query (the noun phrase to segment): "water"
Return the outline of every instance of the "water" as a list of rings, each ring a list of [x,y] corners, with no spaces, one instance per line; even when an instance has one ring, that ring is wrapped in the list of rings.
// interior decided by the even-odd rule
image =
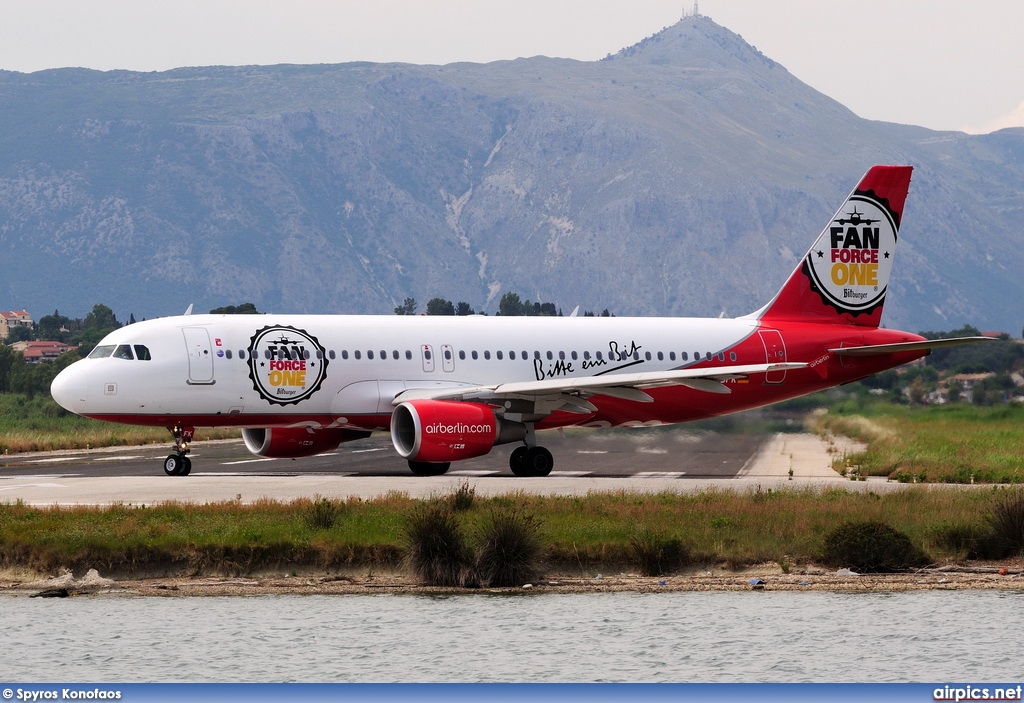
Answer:
[[[884,682],[1019,679],[1023,670],[1024,591],[916,591],[895,593],[750,592],[730,593],[466,595],[442,597],[409,596],[97,597],[62,599],[0,598],[0,681],[382,682],[736,682]]]

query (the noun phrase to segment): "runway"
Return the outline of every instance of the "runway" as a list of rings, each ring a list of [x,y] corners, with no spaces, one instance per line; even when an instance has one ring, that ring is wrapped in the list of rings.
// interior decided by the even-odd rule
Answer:
[[[585,495],[591,492],[626,491],[638,492],[693,491],[713,486],[738,490],[779,485],[835,484],[855,487],[830,468],[836,452],[853,452],[855,446],[834,447],[812,434],[723,434],[670,428],[654,430],[550,433],[543,442],[555,455],[556,468],[549,477],[515,478],[506,465],[510,447],[499,447],[486,456],[458,463],[444,476],[423,478],[413,476],[384,435],[346,445],[331,453],[302,459],[267,459],[250,455],[239,440],[195,443],[192,454],[193,470],[189,477],[166,477],[160,466],[168,451],[166,445],[13,455],[0,458],[0,502],[39,505],[67,505],[152,504],[169,501],[200,503],[270,499],[281,501],[317,497],[343,499],[351,497],[372,498],[396,491],[418,498],[444,494],[468,482],[480,496],[518,493]]]

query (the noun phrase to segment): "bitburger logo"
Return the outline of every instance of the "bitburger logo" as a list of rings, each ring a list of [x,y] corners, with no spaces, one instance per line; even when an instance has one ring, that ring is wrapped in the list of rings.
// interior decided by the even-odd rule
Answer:
[[[257,393],[269,402],[282,405],[295,404],[305,400],[319,390],[325,377],[328,363],[324,349],[315,337],[302,330],[286,326],[272,326],[261,329],[251,338],[249,359],[250,377]]]
[[[877,198],[873,191],[857,192],[850,197],[808,256],[806,270],[823,301],[841,312],[858,313],[870,311],[883,302],[891,270],[899,223],[885,201]]]

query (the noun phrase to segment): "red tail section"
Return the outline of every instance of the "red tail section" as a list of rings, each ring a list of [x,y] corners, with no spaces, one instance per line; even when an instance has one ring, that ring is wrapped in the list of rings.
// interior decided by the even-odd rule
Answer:
[[[798,321],[857,325],[875,328],[879,326],[905,202],[911,177],[912,166],[874,166],[866,174],[823,231],[771,303],[755,315],[765,322]]]

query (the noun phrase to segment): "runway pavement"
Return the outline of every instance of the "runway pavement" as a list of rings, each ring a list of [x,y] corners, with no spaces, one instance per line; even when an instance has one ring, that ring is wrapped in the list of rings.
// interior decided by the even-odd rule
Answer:
[[[722,434],[680,430],[555,433],[545,437],[544,444],[555,454],[556,470],[546,478],[513,477],[507,466],[508,447],[499,447],[486,456],[455,464],[445,476],[424,478],[412,476],[386,437],[345,445],[330,454],[298,460],[270,460],[250,455],[239,441],[196,443],[192,457],[194,470],[188,477],[166,477],[160,468],[167,447],[154,446],[7,456],[0,459],[0,502],[54,505],[152,504],[169,501],[200,503],[239,501],[246,503],[268,498],[281,501],[320,496],[339,499],[354,497],[371,498],[396,491],[417,497],[446,494],[468,481],[480,496],[518,493],[583,495],[592,492],[625,491],[641,492],[692,491],[712,487],[741,490],[790,485],[838,485],[855,488],[888,484],[875,482],[851,483],[831,469],[833,457],[854,451],[856,447],[808,434]]]

